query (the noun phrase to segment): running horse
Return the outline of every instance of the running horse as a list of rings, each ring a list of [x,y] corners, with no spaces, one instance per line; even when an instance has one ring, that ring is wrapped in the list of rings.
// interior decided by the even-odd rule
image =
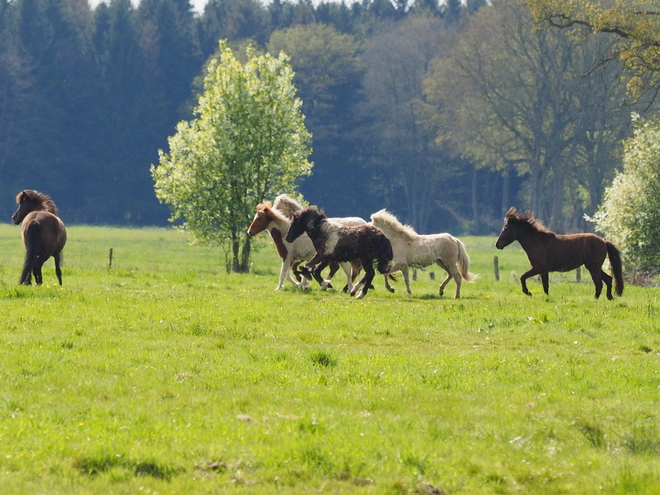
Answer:
[[[320,273],[330,262],[342,262],[359,260],[365,272],[364,278],[351,289],[350,293],[359,299],[365,296],[371,286],[375,274],[374,263],[381,274],[388,274],[393,257],[392,244],[380,228],[368,224],[348,227],[343,227],[332,224],[325,215],[323,211],[319,211],[313,206],[294,212],[291,225],[284,240],[290,243],[306,233],[313,243],[316,253],[312,259],[308,261],[302,272],[311,274],[319,283],[323,283]],[[360,293],[355,294],[361,286]]]
[[[506,213],[504,227],[495,245],[498,249],[502,249],[517,240],[527,255],[532,268],[520,277],[523,294],[531,295],[526,284],[526,279],[535,275],[540,275],[545,294],[548,295],[549,283],[548,273],[553,271],[564,272],[576,269],[584,265],[591,275],[595,288],[595,297],[599,299],[604,281],[607,288],[607,298],[612,300],[612,277],[602,270],[603,262],[608,255],[615,282],[615,291],[618,296],[622,296],[624,285],[620,253],[612,243],[590,233],[583,233],[567,235],[560,235],[550,231],[530,213],[521,213],[512,207]]]
[[[56,274],[60,285],[62,285],[62,274],[60,266],[62,254],[67,238],[65,226],[59,217],[57,207],[50,197],[37,191],[31,190],[23,190],[17,195],[16,200],[18,207],[17,211],[12,215],[12,221],[17,225],[22,222],[22,238],[26,251],[23,269],[20,281],[21,284],[30,285],[32,276],[34,274],[36,285],[42,284],[42,267],[45,261],[52,256],[55,261]]]

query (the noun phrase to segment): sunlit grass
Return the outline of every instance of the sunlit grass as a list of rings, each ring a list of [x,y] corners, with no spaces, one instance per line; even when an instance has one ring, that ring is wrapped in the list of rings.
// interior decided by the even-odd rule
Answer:
[[[436,295],[444,273],[419,272],[410,297],[399,279],[395,295],[386,292],[380,277],[366,298],[358,301],[338,292],[300,292],[289,285],[276,293],[279,263],[265,233],[249,274],[227,274],[222,251],[189,244],[188,238],[171,230],[70,227],[63,271],[64,287],[57,286],[52,261],[44,267],[44,286],[17,287],[23,254],[18,227],[0,225],[0,380],[0,485],[2,493],[441,493],[483,494],[510,493],[658,493],[660,368],[659,289],[627,287],[623,298],[594,300],[592,282],[575,283],[575,273],[552,275],[549,297],[536,282],[529,283],[532,297],[522,295],[518,278],[528,267],[524,252],[513,246],[497,252],[491,238],[465,238],[478,281],[463,285],[461,301]],[[493,275],[493,256],[499,256],[500,282]]]

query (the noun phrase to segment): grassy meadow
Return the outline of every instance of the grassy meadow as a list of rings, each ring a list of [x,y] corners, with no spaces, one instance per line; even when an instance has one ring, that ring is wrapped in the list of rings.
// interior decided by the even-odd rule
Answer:
[[[660,486],[660,289],[627,286],[622,298],[595,300],[588,274],[578,284],[574,273],[552,275],[548,298],[537,281],[530,281],[531,298],[522,294],[518,278],[529,266],[518,244],[497,252],[491,238],[464,238],[478,281],[463,285],[461,300],[453,300],[453,281],[442,298],[436,294],[439,281],[420,271],[411,296],[400,279],[395,295],[384,290],[381,276],[366,297],[358,301],[336,291],[300,293],[290,285],[275,292],[280,264],[266,234],[261,234],[251,274],[226,274],[221,250],[189,245],[188,237],[169,229],[125,229],[71,226],[64,256],[63,287],[57,286],[52,259],[44,266],[44,286],[17,286],[23,257],[19,226],[0,225],[0,492],[4,494],[364,493],[383,494],[658,494]],[[492,262],[499,255],[501,281],[495,282]]]

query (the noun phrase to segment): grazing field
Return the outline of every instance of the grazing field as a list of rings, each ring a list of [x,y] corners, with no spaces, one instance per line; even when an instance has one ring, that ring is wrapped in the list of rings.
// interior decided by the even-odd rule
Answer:
[[[19,227],[0,224],[0,491],[4,494],[364,493],[475,494],[660,494],[660,289],[627,286],[622,298],[594,300],[590,278],[577,283],[575,273],[552,275],[548,298],[537,281],[529,283],[532,297],[522,295],[518,278],[529,264],[517,245],[496,252],[492,238],[464,238],[478,281],[463,286],[461,300],[437,296],[438,282],[421,271],[407,296],[402,279],[394,283],[398,293],[385,292],[381,276],[366,297],[358,301],[338,292],[299,292],[290,286],[276,293],[279,262],[264,233],[250,274],[226,274],[222,251],[188,244],[186,236],[170,230],[69,227],[69,242],[64,252],[63,287],[56,286],[52,259],[44,268],[44,286],[17,286],[23,255]],[[501,280],[496,282],[493,273],[493,256],[499,255]],[[445,292],[453,296],[453,281]]]

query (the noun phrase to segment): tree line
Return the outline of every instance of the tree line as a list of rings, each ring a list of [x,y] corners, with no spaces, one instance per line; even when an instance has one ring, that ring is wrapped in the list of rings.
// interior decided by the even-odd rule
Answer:
[[[257,51],[289,54],[307,128],[313,136],[312,174],[299,185],[306,199],[334,216],[364,216],[385,206],[422,233],[437,231],[496,233],[509,206],[531,209],[557,231],[585,230],[584,214],[593,214],[620,161],[621,140],[631,134],[630,112],[644,111],[653,103],[644,91],[631,98],[622,64],[599,64],[608,54],[612,34],[581,40],[562,30],[536,30],[530,12],[516,0],[418,1],[363,0],[352,4],[242,0],[210,0],[201,14],[194,14],[189,0],[143,0],[135,7],[130,0],[111,0],[92,9],[86,0],[0,0],[0,187],[7,216],[14,209],[11,200],[21,188],[37,189],[54,197],[67,223],[165,225],[170,211],[156,199],[149,167],[158,162],[158,150],[165,150],[178,122],[191,119],[208,61],[218,55],[219,40],[225,40],[239,54],[250,44]]]

